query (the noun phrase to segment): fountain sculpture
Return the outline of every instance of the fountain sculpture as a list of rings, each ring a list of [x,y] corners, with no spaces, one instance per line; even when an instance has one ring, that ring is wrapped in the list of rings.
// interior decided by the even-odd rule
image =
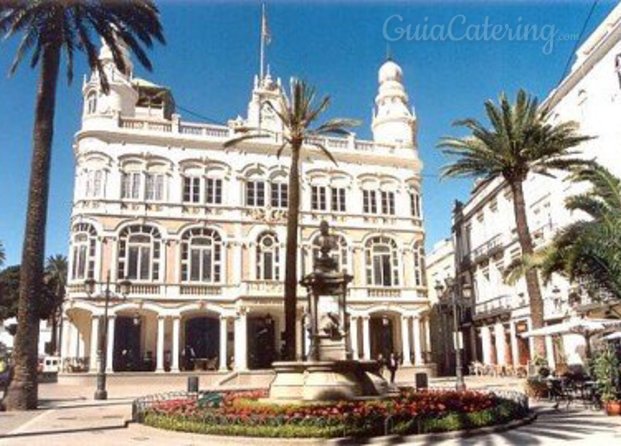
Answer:
[[[270,387],[269,399],[276,402],[346,400],[388,396],[392,390],[380,374],[378,361],[361,361],[353,358],[348,340],[349,334],[349,319],[347,311],[347,287],[353,277],[345,272],[339,271],[337,262],[329,253],[337,247],[335,239],[330,233],[328,222],[322,221],[320,227],[321,234],[317,243],[321,254],[314,261],[313,271],[302,279],[300,284],[307,289],[310,323],[307,327],[310,339],[310,350],[306,361],[282,361],[273,363],[276,375]]]

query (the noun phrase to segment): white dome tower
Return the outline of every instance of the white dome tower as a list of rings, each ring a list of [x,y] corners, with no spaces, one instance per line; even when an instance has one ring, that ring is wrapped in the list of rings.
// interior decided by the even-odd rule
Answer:
[[[372,122],[373,137],[375,142],[399,144],[405,147],[416,147],[416,119],[414,111],[409,109],[409,100],[403,82],[403,73],[401,67],[389,58],[380,68],[378,73],[379,89],[375,101],[375,107]]]
[[[116,125],[114,121],[119,115],[128,116],[133,116],[135,112],[135,106],[138,99],[138,94],[132,86],[133,67],[127,46],[120,40],[118,45],[125,63],[125,71],[121,71],[116,67],[109,47],[102,38],[102,46],[100,50],[99,57],[109,85],[109,91],[106,95],[102,90],[99,78],[99,74],[95,69],[91,74],[89,80],[85,81],[82,90],[84,99],[83,122],[84,127],[108,125]]]

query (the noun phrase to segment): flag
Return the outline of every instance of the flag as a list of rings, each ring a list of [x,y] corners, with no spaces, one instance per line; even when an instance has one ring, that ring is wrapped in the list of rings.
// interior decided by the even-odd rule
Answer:
[[[263,5],[262,8],[262,14],[261,33],[261,37],[266,45],[269,45],[271,42],[271,33],[268,25],[266,13],[265,9],[265,5]]]

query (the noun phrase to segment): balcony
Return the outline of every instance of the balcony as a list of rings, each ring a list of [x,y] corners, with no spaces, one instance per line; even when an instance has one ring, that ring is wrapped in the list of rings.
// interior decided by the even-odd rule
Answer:
[[[218,286],[192,285],[181,285],[178,293],[182,296],[218,296],[222,294],[222,287]]]
[[[508,312],[519,306],[517,300],[512,295],[500,295],[484,302],[475,303],[475,314],[474,319],[479,319],[486,317],[493,316]]]
[[[531,234],[534,248],[538,248],[544,245],[553,238],[556,232],[557,226],[550,223],[547,223],[530,232]]]
[[[393,288],[367,288],[367,297],[372,298],[397,298],[401,296],[401,290]]]
[[[477,263],[484,260],[497,253],[502,251],[504,247],[502,234],[498,234],[484,243],[480,245],[471,252],[470,257],[473,262]]]
[[[229,126],[186,122],[178,120],[146,119],[131,117],[119,117],[118,128],[140,132],[144,132],[185,136],[195,138],[201,138],[222,141],[229,139],[236,135],[235,130]],[[376,152],[394,154],[399,145],[393,144],[380,143],[366,140],[358,140],[353,135],[349,137],[316,137],[310,138],[305,142],[320,144],[329,149],[345,151]],[[258,144],[273,144],[275,140],[280,144],[281,136],[277,135],[275,139],[262,139],[254,142]]]

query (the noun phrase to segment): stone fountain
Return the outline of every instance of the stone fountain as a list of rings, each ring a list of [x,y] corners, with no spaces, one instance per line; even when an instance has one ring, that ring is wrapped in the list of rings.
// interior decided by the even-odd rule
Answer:
[[[349,320],[346,301],[348,285],[354,277],[345,272],[339,271],[337,262],[329,253],[337,247],[335,239],[331,234],[327,222],[322,221],[320,226],[321,234],[317,242],[320,252],[319,257],[315,258],[313,272],[304,277],[299,283],[307,289],[310,323],[307,327],[310,339],[310,351],[306,361],[283,361],[273,363],[276,375],[270,387],[269,400],[275,402],[349,400],[388,397],[392,390],[386,381],[380,376],[378,361],[362,361],[354,359],[348,346],[349,328]]]

